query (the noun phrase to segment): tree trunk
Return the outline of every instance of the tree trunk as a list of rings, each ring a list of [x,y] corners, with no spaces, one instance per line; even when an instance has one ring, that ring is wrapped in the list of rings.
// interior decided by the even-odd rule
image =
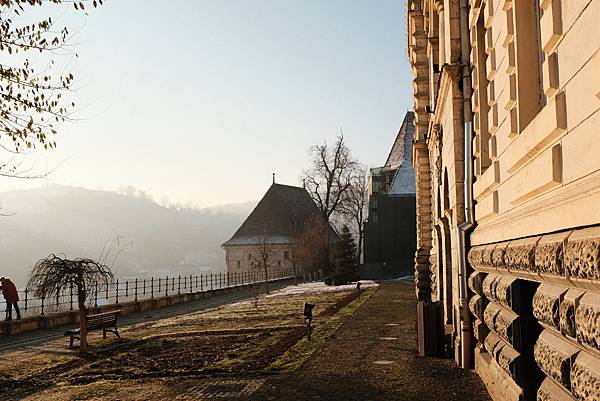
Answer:
[[[87,309],[85,305],[85,298],[78,294],[78,299],[80,319],[80,353],[84,354],[88,351],[87,334],[87,319],[86,317],[87,313]]]
[[[357,264],[360,265],[361,260],[362,248],[363,234],[364,236],[362,228],[361,230],[360,228],[358,234],[357,254]]]

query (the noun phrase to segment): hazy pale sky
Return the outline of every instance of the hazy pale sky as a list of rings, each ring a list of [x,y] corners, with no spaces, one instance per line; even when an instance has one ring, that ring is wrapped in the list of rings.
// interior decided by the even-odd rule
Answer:
[[[106,0],[104,5],[85,18],[72,12],[62,18],[80,31],[75,40],[79,58],[75,67],[80,105],[88,106],[77,114],[84,121],[62,125],[57,150],[45,153],[40,166],[62,165],[48,179],[33,181],[3,180],[0,186],[8,189],[57,183],[112,190],[127,184],[150,192],[157,199],[164,197],[180,203],[201,206],[259,199],[270,185],[272,171],[280,183],[298,185],[302,169],[307,168],[309,146],[326,140],[333,141],[341,127],[356,157],[372,166],[383,164],[406,111],[411,107],[410,73],[406,57],[405,0],[181,0],[170,2],[155,0]]]

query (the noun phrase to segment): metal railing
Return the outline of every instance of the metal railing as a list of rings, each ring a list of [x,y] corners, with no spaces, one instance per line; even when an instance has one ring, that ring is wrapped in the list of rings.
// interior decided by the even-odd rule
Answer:
[[[87,306],[92,307],[158,298],[166,296],[189,293],[206,292],[214,290],[264,282],[265,278],[265,270],[255,270],[246,272],[221,273],[193,275],[183,275],[145,278],[141,279],[117,279],[108,284],[95,286],[87,300]],[[21,317],[41,315],[58,312],[78,310],[77,289],[71,287],[64,289],[61,295],[57,297],[34,298],[28,289],[19,291],[19,305]],[[269,271],[269,281],[293,277],[294,273],[291,268],[274,268]],[[0,299],[0,311],[6,311],[6,300]],[[16,318],[14,309],[11,317]]]

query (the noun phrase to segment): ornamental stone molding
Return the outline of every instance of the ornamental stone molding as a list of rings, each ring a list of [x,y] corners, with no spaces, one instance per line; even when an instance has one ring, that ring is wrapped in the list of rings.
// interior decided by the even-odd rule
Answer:
[[[567,274],[571,277],[579,278],[589,280],[600,280],[600,227],[594,227],[581,230],[574,231],[567,241],[565,249],[564,262]]]
[[[483,294],[488,298],[508,308],[512,309],[513,305],[512,299],[512,295],[517,282],[517,278],[512,276],[506,276],[490,273],[484,278],[482,285]]]
[[[504,345],[499,351],[497,361],[501,368],[508,372],[512,378],[517,384],[521,386],[524,384],[523,367],[523,363],[522,358],[520,353],[508,345]]]
[[[533,298],[533,316],[539,321],[557,330],[560,330],[560,323],[559,312],[560,304],[568,288],[546,284],[541,284],[538,288]]]
[[[491,299],[495,299],[495,294],[497,283],[499,278],[497,275],[493,274],[488,274],[485,278],[482,285],[483,294],[486,298]]]
[[[531,272],[535,271],[535,250],[539,237],[535,237],[533,238],[529,238],[512,241],[509,242],[506,248],[504,258],[504,266],[510,270],[521,270]]]
[[[432,274],[429,261],[430,253],[429,249],[421,247],[416,250],[415,259],[415,276],[417,295],[418,300],[427,301],[431,301],[431,276]]]
[[[536,343],[534,349],[534,356],[535,360],[544,373],[553,378],[558,383],[562,385],[566,390],[571,390],[571,381],[570,376],[572,366],[580,350],[580,349],[563,340],[546,330],[541,334]]]
[[[483,321],[479,319],[475,319],[474,323],[473,324],[474,334],[475,338],[479,341],[479,343],[483,344],[487,336],[490,332],[488,327],[487,326]]]
[[[523,381],[523,361],[520,353],[503,340],[494,332],[490,331],[484,341],[484,347],[502,369],[507,372],[518,385],[522,385]]]
[[[503,269],[505,265],[505,261],[506,249],[509,243],[505,242],[507,243],[502,243],[498,244],[491,250],[490,255],[490,265],[497,269]]]
[[[500,306],[500,305],[490,302],[485,308],[483,315],[483,320],[488,327],[501,337],[512,345],[518,344],[520,339],[519,330],[519,316],[515,313]]]
[[[540,236],[531,237],[472,247],[468,255],[468,261],[474,269],[510,271],[527,275],[536,280],[552,282],[564,281],[565,285],[600,290],[600,226]]]
[[[574,397],[562,387],[549,378],[546,378],[542,383],[537,393],[537,401],[575,401]]]
[[[559,308],[560,332],[565,336],[575,341],[576,338],[575,310],[578,308],[581,297],[585,294],[585,291],[577,289],[569,289],[565,294]]]
[[[487,273],[480,271],[474,271],[470,276],[468,281],[469,287],[473,292],[479,295],[484,295],[483,290],[483,283],[487,275]]]
[[[588,354],[582,352],[577,357],[571,371],[571,390],[573,394],[578,400],[595,401],[600,400],[600,359],[595,358]]]
[[[504,344],[503,340],[495,333],[491,330],[484,341],[484,347],[489,354],[497,361],[497,356],[500,349]]]
[[[577,341],[598,351],[600,351],[600,294],[591,293],[587,293],[581,297],[578,307],[575,310],[575,317],[576,335]]]
[[[484,316],[485,304],[485,299],[478,295],[474,295],[469,301],[469,309],[474,316],[479,320],[483,320]]]
[[[565,232],[567,233],[562,233],[543,236],[536,246],[535,253],[535,265],[539,274],[547,274],[560,276],[564,276],[563,254],[566,241],[571,232]]]

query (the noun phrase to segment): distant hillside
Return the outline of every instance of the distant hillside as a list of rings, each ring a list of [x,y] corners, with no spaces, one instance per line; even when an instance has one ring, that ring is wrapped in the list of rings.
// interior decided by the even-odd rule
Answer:
[[[225,271],[225,255],[220,245],[231,236],[257,203],[251,202],[218,206],[202,209],[163,207],[148,199],[124,195],[118,193],[55,185],[49,187],[0,193],[1,212],[10,216],[0,218],[0,275],[12,276],[19,284],[24,283],[27,275],[37,260],[51,253],[64,253],[69,257],[98,257],[104,248],[110,250],[109,263],[118,255],[114,267],[119,276],[126,277],[174,274],[193,274],[205,271]]]

